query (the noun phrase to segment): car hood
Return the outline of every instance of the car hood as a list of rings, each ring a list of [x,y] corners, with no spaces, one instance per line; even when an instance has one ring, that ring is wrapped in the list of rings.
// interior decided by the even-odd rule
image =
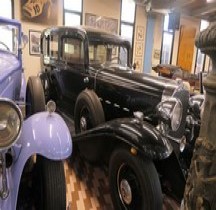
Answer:
[[[21,64],[18,59],[15,55],[8,52],[7,52],[0,50],[0,83],[7,77],[10,75],[19,68],[21,68]]]
[[[179,85],[177,81],[158,76],[153,76],[149,74],[143,73],[139,73],[135,71],[128,68],[122,69],[124,68],[118,67],[120,68],[114,67],[116,68],[107,68],[101,69],[97,75],[107,79],[112,83],[129,88],[133,88],[132,89],[157,98],[160,100],[164,93],[166,92],[166,94],[171,95],[174,91],[175,89],[179,87]]]

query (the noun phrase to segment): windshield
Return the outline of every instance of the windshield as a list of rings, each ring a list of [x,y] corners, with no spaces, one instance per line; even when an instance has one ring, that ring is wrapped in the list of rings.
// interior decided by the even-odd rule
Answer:
[[[16,55],[18,55],[18,36],[19,32],[18,27],[14,26],[15,25],[4,24],[0,24],[0,50],[4,50],[9,51]]]
[[[92,43],[89,43],[89,59],[90,65],[101,65],[105,67],[113,67],[117,66],[126,67],[128,66],[128,52],[127,47],[114,44],[93,43]]]

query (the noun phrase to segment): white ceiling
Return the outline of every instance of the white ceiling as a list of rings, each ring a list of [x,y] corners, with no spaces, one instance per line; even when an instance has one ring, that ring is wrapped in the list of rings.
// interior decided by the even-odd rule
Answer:
[[[151,4],[151,7],[153,11],[155,10],[159,10],[164,11],[164,8],[168,12],[172,10],[176,10],[183,14],[185,14],[203,19],[205,19],[209,21],[216,21],[216,0],[133,0],[137,3],[145,6],[146,5]]]

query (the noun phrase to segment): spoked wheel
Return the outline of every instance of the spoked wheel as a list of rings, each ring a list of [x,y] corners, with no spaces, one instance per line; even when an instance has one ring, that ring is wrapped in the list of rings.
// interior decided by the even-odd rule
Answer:
[[[45,110],[45,98],[43,88],[41,81],[39,77],[30,77],[28,80],[26,92],[26,116],[28,117],[35,113],[40,112]]]
[[[37,161],[35,169],[35,179],[33,180],[35,196],[34,195],[35,201],[35,206],[37,210],[65,210],[66,208],[66,189],[65,180],[64,169],[62,161],[53,161],[40,156],[38,158],[37,156]]]
[[[118,149],[113,152],[111,158],[109,168],[109,181],[111,193],[113,204],[116,210],[137,210],[135,209],[144,210],[162,210],[162,195],[161,188],[157,172],[152,161],[148,160],[144,160],[137,156],[134,156],[125,149]]]
[[[105,119],[103,109],[100,101],[94,91],[90,90],[84,90],[78,97],[75,106],[75,114],[74,112],[75,120],[75,127],[76,133],[79,133],[85,131],[94,127],[105,121]]]
[[[79,121],[80,132],[83,132],[89,129],[93,128],[94,124],[93,126],[93,117],[90,112],[89,108],[86,106],[82,107],[82,109],[80,115],[80,123]]]
[[[102,123],[106,121],[105,120],[103,108],[101,103],[95,92],[91,90],[86,89],[80,93],[76,101],[75,108],[74,117],[75,127],[75,131],[76,133],[80,133],[92,128],[93,128]],[[91,141],[84,141],[86,142],[81,142],[77,143],[78,148],[82,154],[82,156],[86,158],[89,162],[96,163],[100,158],[101,153],[103,146],[104,148],[102,141],[97,141],[96,145]]]

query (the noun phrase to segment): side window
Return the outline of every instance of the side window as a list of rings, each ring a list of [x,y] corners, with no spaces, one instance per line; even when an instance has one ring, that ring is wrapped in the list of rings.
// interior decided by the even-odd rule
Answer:
[[[94,44],[90,44],[89,47],[89,59],[91,64],[100,64],[106,62],[108,54],[107,51],[107,47],[106,45],[98,44],[100,45]]]
[[[64,37],[62,41],[63,44],[62,45],[63,48],[62,53],[62,60],[68,62],[68,63],[77,64],[84,64],[84,50],[83,41],[79,39],[70,37]]]
[[[58,42],[58,36],[56,35],[51,35],[50,38],[49,54],[52,59],[58,59],[58,49],[59,51],[58,47],[59,49]]]
[[[128,50],[124,47],[120,47],[119,51],[120,49],[120,56],[121,64],[126,67],[127,65],[128,67],[128,58],[129,60],[128,55]]]

